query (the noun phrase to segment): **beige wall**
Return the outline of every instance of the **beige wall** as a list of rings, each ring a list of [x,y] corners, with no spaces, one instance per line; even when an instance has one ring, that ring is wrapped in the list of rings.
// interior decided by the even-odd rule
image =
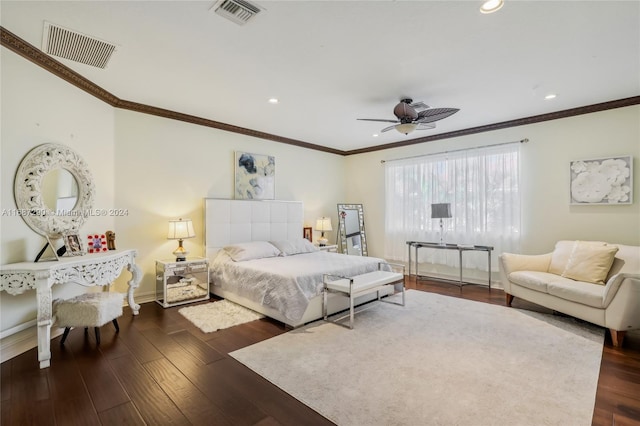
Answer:
[[[149,297],[155,289],[154,273],[155,259],[169,259],[178,242],[165,239],[170,218],[187,217],[193,220],[197,238],[184,241],[184,246],[193,256],[202,256],[204,243],[203,198],[234,198],[234,154],[236,150],[273,155],[276,159],[276,200],[300,200],[304,202],[304,218],[306,226],[313,226],[317,217],[330,214],[335,225],[337,220],[336,204],[344,197],[344,157],[291,146],[209,128],[132,112],[118,110],[116,114],[116,207],[128,209],[129,215],[117,221],[117,243],[123,247],[134,247],[139,250],[138,263],[143,267],[144,277],[138,293],[144,298]],[[328,238],[336,238],[332,232]],[[314,238],[320,237],[316,232]]]
[[[346,157],[348,175],[347,202],[364,203],[370,255],[382,256],[384,252],[384,167],[379,161],[411,156],[512,141],[528,138],[529,142],[521,146],[522,240],[522,253],[539,253],[551,251],[556,241],[562,239],[600,240],[623,244],[640,245],[640,170],[638,162],[640,155],[640,105],[568,118],[394,149]],[[634,158],[634,203],[630,205],[569,206],[569,162],[573,160],[615,156],[631,154]]]

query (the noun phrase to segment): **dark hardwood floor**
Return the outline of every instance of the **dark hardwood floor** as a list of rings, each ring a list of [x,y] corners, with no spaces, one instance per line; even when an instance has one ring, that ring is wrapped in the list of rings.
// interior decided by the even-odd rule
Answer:
[[[60,336],[52,341],[52,361],[50,369],[38,369],[36,348],[1,364],[1,425],[119,425],[138,424],[161,425],[171,424],[242,425],[328,425],[332,423],[240,364],[227,354],[232,351],[286,332],[282,324],[272,320],[265,319],[208,334],[203,333],[180,315],[177,307],[164,309],[155,303],[143,304],[139,317],[132,317],[128,308],[120,319],[120,332],[117,336],[110,323],[102,328],[101,345],[96,349],[94,333],[85,336],[82,329],[73,329],[64,345],[60,346]],[[628,333],[623,349],[613,349],[608,334],[604,346],[593,419],[593,425],[640,425],[640,333]],[[408,278],[406,287],[494,304],[504,304],[504,293],[499,290],[489,291],[486,287],[469,285],[461,289],[454,285]],[[513,307],[550,312],[540,307],[515,298]]]

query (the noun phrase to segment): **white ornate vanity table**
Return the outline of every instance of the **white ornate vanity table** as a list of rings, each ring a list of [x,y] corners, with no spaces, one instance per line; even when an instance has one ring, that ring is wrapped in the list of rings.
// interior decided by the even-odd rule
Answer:
[[[136,250],[128,249],[81,256],[61,257],[59,261],[49,262],[24,262],[2,265],[0,269],[0,291],[5,291],[12,295],[21,294],[28,290],[36,289],[37,307],[38,360],[41,368],[49,367],[51,356],[50,348],[51,328],[53,323],[52,306],[52,286],[58,284],[74,283],[84,286],[102,286],[109,285],[119,277],[125,265],[132,274],[132,278],[128,282],[128,303],[134,315],[138,315],[140,306],[134,302],[134,291],[138,286],[141,279],[141,270],[135,263]]]

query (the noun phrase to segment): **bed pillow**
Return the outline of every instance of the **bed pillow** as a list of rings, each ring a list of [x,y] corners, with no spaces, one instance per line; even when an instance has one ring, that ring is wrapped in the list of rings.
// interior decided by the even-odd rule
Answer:
[[[270,243],[280,250],[283,256],[293,255],[297,254],[314,252],[320,250],[306,239],[302,238],[298,239],[289,240],[271,241]]]
[[[243,261],[255,259],[274,257],[278,256],[281,254],[280,250],[268,242],[264,241],[256,241],[252,242],[236,244],[224,247],[225,252],[230,256],[233,261]]]
[[[613,263],[615,255],[619,250],[617,246],[611,245],[599,246],[580,243],[576,245],[569,258],[565,269],[562,275],[564,277],[597,284],[604,284],[609,271]]]

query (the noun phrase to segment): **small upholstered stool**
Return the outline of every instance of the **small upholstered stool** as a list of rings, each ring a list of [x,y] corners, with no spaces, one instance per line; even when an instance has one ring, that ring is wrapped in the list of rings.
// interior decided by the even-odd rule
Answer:
[[[110,321],[114,324],[117,333],[119,330],[119,326],[116,319],[123,314],[123,307],[124,293],[97,292],[83,294],[67,300],[56,300],[53,304],[58,326],[65,328],[61,341],[61,345],[63,345],[69,333],[71,327],[85,327],[85,335],[87,332],[88,327],[95,327],[96,343],[100,344],[100,327]]]

